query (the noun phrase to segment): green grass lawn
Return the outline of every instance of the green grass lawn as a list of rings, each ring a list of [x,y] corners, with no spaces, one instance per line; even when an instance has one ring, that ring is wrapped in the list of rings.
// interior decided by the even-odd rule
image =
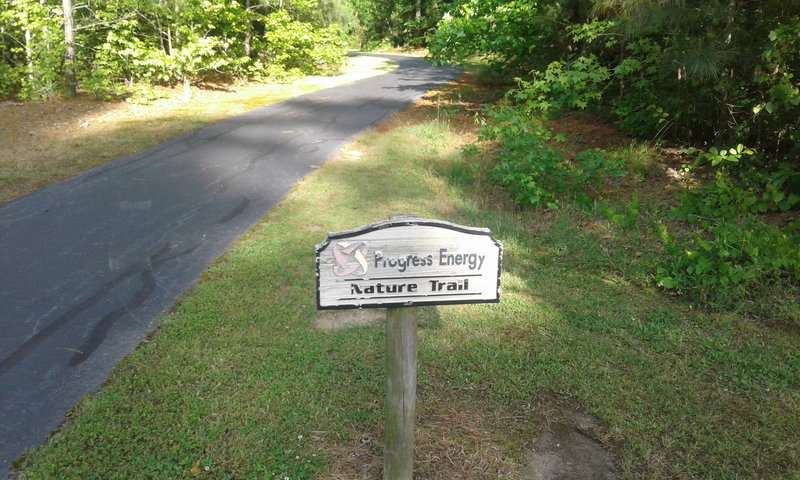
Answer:
[[[213,266],[141,347],[120,364],[103,389],[73,409],[68,422],[44,447],[19,463],[24,479],[308,479],[359,478],[346,457],[354,453],[380,458],[382,418],[384,332],[380,325],[334,330],[316,329],[314,247],[330,231],[341,231],[407,212],[490,229],[504,245],[502,302],[494,305],[448,306],[422,309],[419,336],[419,359],[417,479],[532,478],[524,457],[558,405],[568,404],[598,417],[601,425],[591,434],[618,457],[623,478],[660,479],[800,479],[800,340],[796,329],[762,325],[734,315],[705,313],[646,285],[647,255],[608,246],[604,239],[584,228],[585,214],[564,209],[554,213],[517,210],[489,185],[463,174],[464,105],[479,99],[475,90],[464,87],[436,97],[431,106],[414,108],[360,139],[297,186],[288,198]]]

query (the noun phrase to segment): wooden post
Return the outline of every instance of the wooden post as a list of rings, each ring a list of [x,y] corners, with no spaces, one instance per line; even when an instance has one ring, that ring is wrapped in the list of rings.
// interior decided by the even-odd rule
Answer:
[[[385,442],[383,480],[413,480],[414,453],[414,432],[416,397],[417,335],[417,315],[416,308],[387,308],[386,363]]]
[[[500,278],[502,259],[502,245],[492,237],[489,229],[470,227],[409,215],[392,215],[389,220],[346,231],[329,233],[324,242],[316,246],[317,309],[350,309],[370,307],[387,309],[385,431],[383,480],[413,480],[416,394],[417,338],[417,306],[486,303],[498,303],[500,299]]]

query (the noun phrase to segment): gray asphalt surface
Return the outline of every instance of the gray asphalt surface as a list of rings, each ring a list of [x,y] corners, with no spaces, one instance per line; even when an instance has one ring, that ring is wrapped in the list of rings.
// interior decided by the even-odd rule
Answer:
[[[288,100],[234,117],[102,166],[0,208],[0,477],[27,450],[45,443],[48,435],[63,422],[66,411],[86,395],[99,389],[116,363],[135,348],[154,323],[225,249],[286,196],[291,186],[333,155],[358,133],[374,125],[432,89],[457,77],[458,69],[433,68],[419,58],[390,57],[401,65],[394,72]]]

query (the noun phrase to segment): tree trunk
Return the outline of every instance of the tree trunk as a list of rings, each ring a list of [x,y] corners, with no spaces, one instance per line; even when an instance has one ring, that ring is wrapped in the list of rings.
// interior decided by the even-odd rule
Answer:
[[[416,44],[419,40],[422,35],[422,27],[421,23],[422,17],[422,4],[421,0],[416,0],[415,5],[415,34],[417,38],[414,39],[414,44]]]
[[[187,103],[191,100],[192,93],[191,88],[191,81],[188,75],[184,73],[183,78],[183,94],[184,102]]]
[[[171,26],[167,25],[167,48],[168,48],[167,52],[170,56],[171,55],[173,50],[173,39],[172,37]]]
[[[33,70],[34,66],[33,55],[33,44],[32,33],[30,29],[26,27],[25,32],[25,49],[27,68],[27,74],[29,82],[33,82]]]
[[[73,7],[72,0],[62,0],[62,4],[64,21],[64,33],[66,49],[64,59],[64,77],[66,93],[70,96],[75,96],[77,87],[76,83],[75,66],[75,49],[74,28]]]
[[[252,53],[251,46],[252,33],[254,29],[253,22],[252,20],[247,20],[247,30],[245,34],[244,43],[244,47],[246,57],[251,57]],[[251,4],[251,0],[246,0],[245,9],[248,15],[250,15]]]
[[[726,28],[728,31],[725,43],[730,44],[732,40],[732,27],[734,23],[737,7],[736,0],[729,0],[728,7],[727,23]]]

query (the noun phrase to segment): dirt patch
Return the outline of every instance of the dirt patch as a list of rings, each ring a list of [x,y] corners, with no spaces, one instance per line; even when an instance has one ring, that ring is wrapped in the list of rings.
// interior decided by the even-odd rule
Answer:
[[[585,113],[575,113],[548,122],[548,126],[552,129],[555,134],[562,134],[566,136],[568,145],[577,151],[596,148],[603,149],[610,149],[623,147],[630,142],[630,138],[615,127],[597,118]]]
[[[455,80],[435,90],[428,92],[409,107],[376,126],[375,131],[379,133],[387,133],[401,126],[427,119],[436,118],[446,118],[450,125],[451,130],[459,140],[459,145],[470,143],[477,139],[476,132],[478,126],[477,117],[484,108],[501,97],[506,88],[498,85],[481,84],[473,74],[465,73]],[[459,111],[453,116],[455,110]]]
[[[524,480],[526,467],[515,455],[516,450],[508,445],[518,436],[508,433],[514,430],[513,418],[492,415],[485,411],[468,405],[437,405],[419,406],[415,439],[415,480],[491,479]],[[383,429],[377,428],[354,436],[347,442],[328,449],[332,462],[330,474],[321,479],[326,480],[381,480],[383,471]]]
[[[491,479],[520,480],[611,480],[619,478],[617,461],[596,438],[602,438],[603,424],[594,417],[549,395],[543,395],[533,411],[523,414],[494,411],[480,401],[470,401],[466,398],[427,398],[419,399],[415,440],[415,480]],[[354,435],[349,440],[326,448],[331,458],[331,471],[323,480],[381,480],[383,468],[383,430],[377,427]]]
[[[617,463],[613,455],[606,450],[601,443],[592,436],[591,432],[600,427],[598,420],[586,413],[570,409],[561,412],[560,419],[547,425],[527,455],[526,461],[534,473],[525,480],[613,480],[619,478]]]
[[[521,417],[493,412],[478,405],[442,403],[423,410],[416,438],[415,459],[415,472],[419,479],[441,480],[450,479],[497,479],[520,480],[524,479],[526,467],[518,461],[519,443],[524,436],[525,422],[520,423]]]

